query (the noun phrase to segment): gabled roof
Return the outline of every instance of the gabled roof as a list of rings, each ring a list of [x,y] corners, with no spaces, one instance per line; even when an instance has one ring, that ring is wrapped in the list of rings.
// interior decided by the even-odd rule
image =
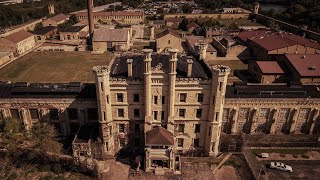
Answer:
[[[166,18],[165,21],[168,22],[180,23],[183,19],[184,18]]]
[[[56,22],[60,22],[67,19],[69,16],[68,16],[64,14],[59,14],[57,15],[50,18],[48,18]]]
[[[256,61],[256,63],[263,74],[284,74],[284,72],[280,66],[277,61]]]
[[[86,26],[84,25],[82,26],[71,26],[65,29],[60,31],[61,32],[79,32],[83,30]]]
[[[0,38],[0,50],[3,51],[15,51],[16,49],[16,43],[15,43],[4,38]]]
[[[181,38],[180,35],[169,29],[165,29],[167,30],[161,32],[157,34],[156,33],[156,37],[157,39],[162,37],[168,34],[170,34],[178,38]]]
[[[285,56],[287,60],[295,69],[299,74],[302,77],[320,77],[320,54],[306,55],[299,55],[295,54],[293,55],[285,55]]]
[[[243,31],[238,34],[237,37],[243,41],[247,41],[248,38],[259,37],[262,35],[267,33],[269,31],[267,30],[257,30],[253,31],[249,30],[251,31]]]
[[[187,25],[187,29],[196,28],[201,27],[199,25],[194,22],[192,22]]]
[[[58,28],[54,26],[45,26],[47,27],[42,27],[33,31],[33,34],[40,35],[44,35]]]
[[[20,30],[22,31],[19,31],[10,35],[5,37],[5,39],[6,39],[12,42],[17,43],[22,41],[28,38],[33,36],[34,35],[24,30]]]
[[[250,38],[250,40],[254,42],[263,48],[268,51],[270,51],[274,50],[288,47],[297,45],[297,42],[291,40],[283,36],[281,36],[277,34],[270,34],[272,35],[268,35],[259,37]]]
[[[174,144],[173,135],[170,131],[161,127],[157,126],[158,127],[154,127],[153,129],[146,132],[146,145],[172,145]]]

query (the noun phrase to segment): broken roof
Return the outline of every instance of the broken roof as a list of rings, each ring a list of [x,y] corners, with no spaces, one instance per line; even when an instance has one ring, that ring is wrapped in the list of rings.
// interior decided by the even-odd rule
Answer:
[[[299,55],[293,54],[295,55],[285,55],[285,56],[287,60],[295,69],[301,77],[320,77],[320,54],[306,55]]]
[[[128,70],[127,59],[133,59],[132,68],[132,79],[138,79],[143,80],[144,70],[142,67],[144,66],[143,55],[136,54],[134,55],[125,55],[118,57],[116,57],[111,67],[111,72],[110,76],[117,78],[128,78]],[[191,77],[192,78],[210,79],[212,76],[210,69],[204,61],[194,60],[193,61]],[[151,65],[154,70],[156,68],[161,70],[165,73],[169,73],[169,62],[170,56],[167,54],[153,54],[152,57]],[[190,59],[190,57],[185,56],[181,57],[178,57],[177,68],[177,78],[187,78],[187,59]]]
[[[129,36],[129,30],[127,29],[114,29],[100,28],[96,30],[95,29],[93,36],[93,42],[105,42],[110,41],[119,42],[123,42],[128,41],[130,37]]]
[[[19,31],[15,33],[9,35],[4,38],[12,42],[17,43],[22,41],[28,38],[33,36],[34,35],[24,30],[20,30],[22,31]]]
[[[146,145],[172,145],[174,144],[173,135],[170,131],[159,126],[157,126],[152,129],[146,132]]]
[[[256,63],[263,74],[284,74],[284,72],[277,61],[256,61]]]

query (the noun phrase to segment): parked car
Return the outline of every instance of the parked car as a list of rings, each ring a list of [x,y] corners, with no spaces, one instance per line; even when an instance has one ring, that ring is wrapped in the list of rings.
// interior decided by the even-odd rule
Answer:
[[[270,162],[270,164],[268,164],[269,168],[280,170],[280,171],[293,172],[293,168],[291,166],[284,164],[286,163],[276,162]]]
[[[258,155],[260,158],[269,158],[270,157],[269,153],[262,153]]]

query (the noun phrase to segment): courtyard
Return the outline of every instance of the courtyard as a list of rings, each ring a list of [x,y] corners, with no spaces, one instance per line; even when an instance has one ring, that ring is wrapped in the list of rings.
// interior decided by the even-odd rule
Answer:
[[[4,67],[0,69],[0,80],[3,81],[21,82],[44,83],[53,83],[76,82],[94,82],[94,77],[92,71],[92,67],[98,65],[108,65],[112,57],[112,53],[106,53],[97,55],[90,52],[32,52],[16,60]]]

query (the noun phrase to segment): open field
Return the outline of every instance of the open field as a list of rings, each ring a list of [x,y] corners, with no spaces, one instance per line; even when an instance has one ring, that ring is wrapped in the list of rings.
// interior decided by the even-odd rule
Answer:
[[[111,59],[112,54],[108,53],[97,55],[92,54],[89,52],[33,52],[29,54],[18,59],[4,67],[0,71],[0,81],[9,80],[13,82],[36,82],[40,83],[71,82],[94,82],[94,77],[92,71],[92,67],[98,65],[108,65]]]

